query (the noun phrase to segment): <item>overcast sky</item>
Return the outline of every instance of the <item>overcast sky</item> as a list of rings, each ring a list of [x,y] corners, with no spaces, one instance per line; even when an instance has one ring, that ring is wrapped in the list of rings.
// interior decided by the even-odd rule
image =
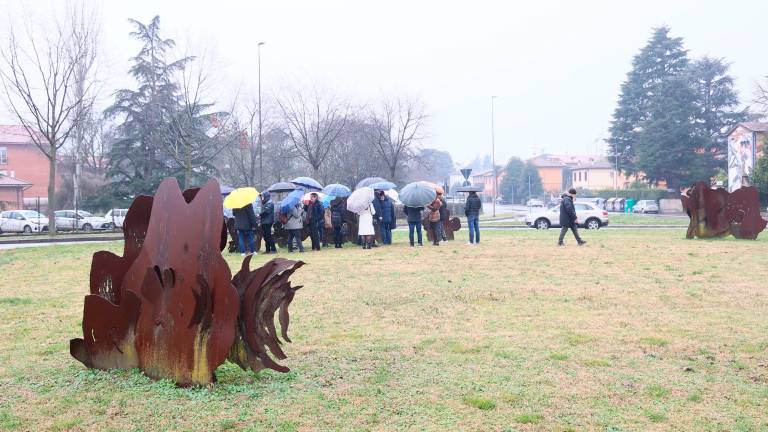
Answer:
[[[134,0],[97,2],[103,21],[103,48],[109,86],[131,85],[126,73],[129,59],[139,46],[129,38],[129,16],[145,22],[159,14],[164,35],[193,50],[209,49],[222,83],[222,99],[227,99],[238,89],[241,95],[255,94],[257,78],[256,42],[265,41],[262,51],[262,88],[265,95],[276,94],[288,86],[315,84],[338,91],[360,104],[376,100],[380,95],[417,97],[429,113],[427,146],[450,151],[456,161],[467,162],[478,154],[491,153],[490,99],[495,94],[496,163],[514,155],[524,157],[543,152],[576,154],[601,152],[618,94],[633,57],[649,38],[653,27],[669,25],[673,36],[683,36],[692,57],[707,55],[729,60],[743,103],[750,103],[756,82],[768,74],[768,58],[766,54],[768,1],[648,1],[541,1],[537,2],[355,1],[246,1]],[[45,1],[0,0],[4,11],[31,16],[23,10],[45,7]]]

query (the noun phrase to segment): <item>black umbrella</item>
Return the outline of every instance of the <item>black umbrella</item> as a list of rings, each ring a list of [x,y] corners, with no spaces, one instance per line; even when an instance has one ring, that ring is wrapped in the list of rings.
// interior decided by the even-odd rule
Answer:
[[[483,192],[484,189],[483,186],[475,185],[470,185],[466,186],[463,186],[459,187],[454,191],[458,192],[462,192],[466,193],[471,192]]]
[[[270,186],[267,191],[271,193],[281,193],[290,192],[295,190],[298,188],[293,183],[287,182],[279,182]]]

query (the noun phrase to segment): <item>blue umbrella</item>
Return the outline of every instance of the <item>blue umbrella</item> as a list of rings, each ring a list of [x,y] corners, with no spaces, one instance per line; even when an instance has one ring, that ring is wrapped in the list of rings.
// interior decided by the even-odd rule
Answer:
[[[423,207],[432,202],[436,197],[436,193],[435,188],[424,182],[415,182],[407,185],[400,191],[399,196],[400,201],[406,206],[411,207]]]
[[[359,181],[355,188],[355,189],[359,189],[363,187],[369,187],[371,184],[379,182],[383,182],[387,181],[386,179],[379,177],[369,177]]]
[[[282,214],[288,214],[293,207],[300,202],[305,192],[302,190],[295,190],[291,192],[281,201],[279,209]]]
[[[325,195],[330,195],[343,198],[347,197],[351,194],[351,190],[347,186],[339,184],[330,184],[324,187],[322,191]]]
[[[309,177],[298,177],[290,181],[295,185],[308,189],[317,190],[319,191],[323,189],[322,185],[316,180]]]
[[[398,186],[397,185],[391,182],[387,181],[382,181],[374,183],[373,183],[367,186],[375,190],[382,190],[386,191],[389,190],[394,189]]]
[[[328,208],[330,206],[330,202],[336,198],[335,196],[331,195],[326,195],[320,200],[324,208]]]

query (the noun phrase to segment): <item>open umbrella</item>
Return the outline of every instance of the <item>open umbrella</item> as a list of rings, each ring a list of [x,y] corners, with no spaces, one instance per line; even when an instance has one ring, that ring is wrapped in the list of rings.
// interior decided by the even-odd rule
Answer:
[[[250,187],[238,188],[229,193],[224,200],[224,207],[231,209],[237,209],[242,208],[251,203],[254,202],[259,195],[258,191],[254,188]]]
[[[232,187],[224,185],[220,185],[220,192],[222,196],[230,194],[234,189]]]
[[[462,186],[457,188],[455,192],[462,192],[466,193],[471,192],[481,192],[484,190],[483,186],[475,185],[469,185],[467,186]]]
[[[443,194],[445,193],[443,187],[431,182],[424,181],[421,183],[424,183],[428,185],[433,188],[434,188],[437,194]]]
[[[333,201],[336,197],[332,195],[326,195],[320,200],[324,208],[328,208],[330,205],[331,201]]]
[[[400,201],[406,206],[413,207],[423,207],[432,202],[436,196],[436,189],[427,182],[415,182],[407,185],[400,191],[399,196]]]
[[[342,198],[347,197],[351,194],[351,190],[347,186],[340,184],[329,184],[324,187],[322,192],[327,195],[331,195]]]
[[[398,192],[393,189],[389,189],[391,190],[387,190],[383,193],[388,197],[396,203],[400,203],[399,196]]]
[[[296,185],[292,183],[288,182],[279,182],[270,186],[267,191],[271,193],[281,193],[290,192],[296,189]]]
[[[348,210],[354,213],[359,213],[369,206],[374,199],[374,190],[368,187],[363,187],[358,189],[357,189],[348,197],[346,206]]]
[[[295,205],[301,201],[304,191],[302,190],[294,190],[287,195],[280,203],[279,209],[281,214],[288,214]]]
[[[397,187],[397,185],[391,182],[387,181],[382,181],[374,183],[373,183],[367,186],[375,190],[385,190],[383,191],[391,190]]]
[[[356,185],[355,189],[358,189],[364,187],[369,187],[371,184],[379,182],[383,182],[387,181],[386,179],[379,177],[370,177],[362,180]]]
[[[308,189],[319,190],[323,189],[322,185],[314,179],[309,177],[298,177],[290,181],[295,185]]]

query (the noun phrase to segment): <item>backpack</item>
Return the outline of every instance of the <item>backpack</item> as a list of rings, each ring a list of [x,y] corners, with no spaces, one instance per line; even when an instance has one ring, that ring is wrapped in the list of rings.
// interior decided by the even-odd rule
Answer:
[[[330,208],[326,208],[324,212],[324,220],[325,228],[329,229],[333,227],[331,211]]]
[[[278,215],[278,220],[281,225],[284,226],[286,225],[288,221],[288,217],[287,215],[282,213],[283,212],[279,212]]]

